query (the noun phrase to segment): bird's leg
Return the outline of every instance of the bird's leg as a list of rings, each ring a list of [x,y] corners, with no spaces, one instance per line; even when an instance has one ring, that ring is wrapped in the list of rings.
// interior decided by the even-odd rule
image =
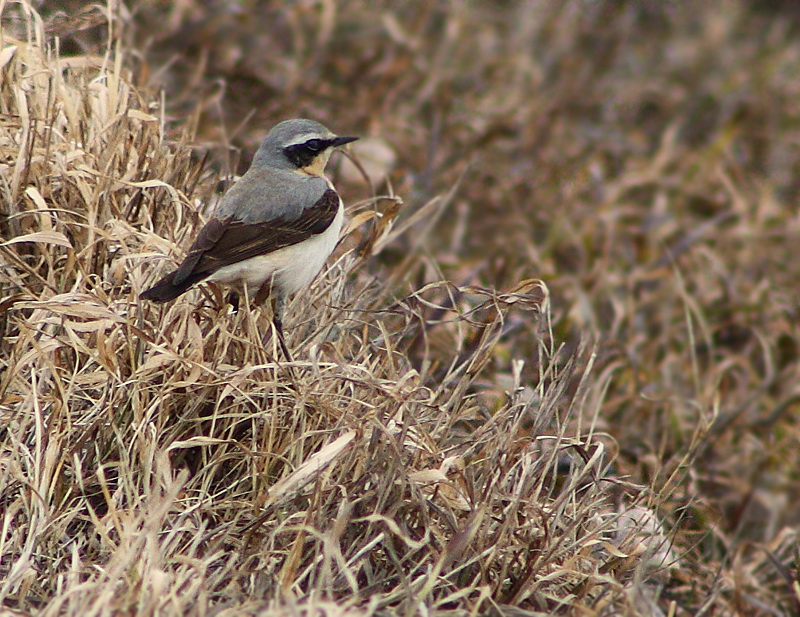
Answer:
[[[269,297],[272,302],[273,324],[280,345],[285,357],[288,362],[292,362],[292,357],[285,342],[283,330],[283,321],[286,299],[282,291],[276,286],[272,285],[272,279],[267,279],[262,285],[256,295],[254,302],[257,304],[264,304]],[[263,342],[266,346],[266,333]]]
[[[292,363],[292,357],[286,344],[283,329],[283,317],[285,309],[286,301],[285,295],[277,290],[272,290],[277,293],[272,293],[273,322],[282,350],[287,361]]]

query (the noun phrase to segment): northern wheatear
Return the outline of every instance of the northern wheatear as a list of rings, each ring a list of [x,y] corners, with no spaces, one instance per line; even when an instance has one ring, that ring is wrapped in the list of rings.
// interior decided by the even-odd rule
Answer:
[[[139,298],[160,302],[171,301],[201,281],[229,284],[243,283],[256,303],[264,303],[268,297],[272,299],[273,320],[284,354],[291,359],[283,334],[283,316],[287,297],[310,284],[320,271],[337,244],[344,216],[343,203],[332,184],[324,175],[324,170],[334,148],[355,141],[358,137],[338,137],[318,122],[305,119],[291,119],[274,126],[261,144],[248,171],[226,192],[211,218],[201,229],[180,266],[141,294]]]

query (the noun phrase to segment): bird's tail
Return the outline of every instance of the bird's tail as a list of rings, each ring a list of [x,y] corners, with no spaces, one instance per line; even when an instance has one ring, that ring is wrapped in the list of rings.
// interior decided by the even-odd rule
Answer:
[[[178,284],[173,283],[177,270],[165,276],[152,287],[146,290],[140,294],[139,298],[156,302],[166,302],[174,299],[186,292],[191,286],[207,277],[209,273],[195,273],[183,280]]]

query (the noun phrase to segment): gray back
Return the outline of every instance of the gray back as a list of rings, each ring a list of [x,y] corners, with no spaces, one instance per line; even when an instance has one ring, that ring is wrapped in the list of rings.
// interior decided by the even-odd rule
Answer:
[[[305,209],[313,206],[329,188],[327,182],[322,178],[304,175],[289,170],[257,165],[256,161],[237,183],[233,185],[223,197],[214,214],[219,218],[233,217],[238,220],[250,223],[259,223],[279,218],[283,218],[290,221],[298,219]]]

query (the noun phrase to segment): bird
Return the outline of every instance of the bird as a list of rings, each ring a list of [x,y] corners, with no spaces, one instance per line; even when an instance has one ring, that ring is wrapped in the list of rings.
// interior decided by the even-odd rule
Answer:
[[[287,298],[309,285],[318,274],[337,245],[344,217],[344,205],[332,182],[323,174],[333,150],[359,139],[352,136],[338,136],[315,120],[297,118],[280,122],[271,129],[261,143],[247,172],[224,194],[208,222],[201,228],[180,265],[139,295],[140,299],[161,303],[171,301],[202,281],[246,286],[249,297],[260,305],[271,299],[273,323],[284,355],[291,362],[291,356],[285,341],[283,326]]]

